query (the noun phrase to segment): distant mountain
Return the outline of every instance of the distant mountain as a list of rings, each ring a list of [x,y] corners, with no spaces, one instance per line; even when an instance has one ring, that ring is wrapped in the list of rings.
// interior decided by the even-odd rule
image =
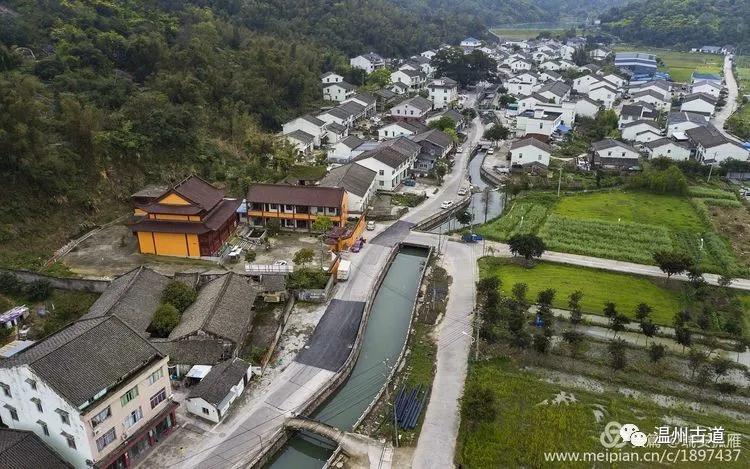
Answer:
[[[624,41],[652,45],[662,45],[686,48],[707,45],[741,45],[750,46],[750,1],[746,0],[636,0],[623,6],[611,9],[601,16],[603,30],[617,36]]]

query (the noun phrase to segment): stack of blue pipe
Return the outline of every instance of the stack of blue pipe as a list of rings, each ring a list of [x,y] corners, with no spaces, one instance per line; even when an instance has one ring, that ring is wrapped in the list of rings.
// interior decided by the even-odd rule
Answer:
[[[419,417],[426,401],[427,391],[422,385],[419,385],[408,390],[404,385],[400,391],[396,398],[395,405],[396,420],[400,428],[405,429],[414,429],[418,423]]]

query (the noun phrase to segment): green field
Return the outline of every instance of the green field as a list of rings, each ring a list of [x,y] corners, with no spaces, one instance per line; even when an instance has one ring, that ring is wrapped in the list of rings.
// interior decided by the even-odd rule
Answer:
[[[633,399],[614,392],[597,393],[568,388],[563,384],[551,383],[521,369],[505,357],[472,363],[467,378],[464,396],[476,395],[476,390],[488,390],[494,398],[491,406],[496,409],[494,418],[487,420],[473,419],[463,408],[456,457],[456,462],[467,468],[495,468],[526,467],[532,468],[651,467],[656,466],[635,463],[607,464],[545,462],[544,453],[554,451],[577,452],[605,452],[599,437],[609,421],[636,423],[644,433],[654,433],[657,426],[679,424],[692,428],[698,426],[704,427],[723,426],[726,432],[748,434],[750,423],[710,413],[695,413],[685,407],[663,408],[646,399]],[[721,467],[733,468],[748,467],[747,442],[745,438],[738,462],[721,462]],[[575,396],[575,401],[558,404],[551,402],[563,390]],[[678,467],[707,467],[705,463],[681,462]],[[643,451],[628,446],[627,451]],[[598,421],[596,416],[599,412],[602,418]],[[663,447],[649,450],[662,451]]]
[[[481,276],[497,276],[501,281],[501,290],[508,296],[513,284],[520,282],[529,285],[529,298],[535,298],[538,292],[553,287],[557,292],[552,306],[563,309],[567,309],[568,296],[577,289],[584,293],[581,304],[585,313],[601,315],[605,302],[613,301],[618,307],[618,311],[633,319],[635,307],[643,301],[654,308],[652,315],[654,322],[663,325],[671,325],[675,312],[681,308],[680,296],[678,290],[665,288],[663,280],[569,265],[542,262],[531,268],[526,268],[507,259],[488,257],[479,260]]]
[[[704,73],[713,73],[718,74],[722,71],[724,56],[720,55],[698,53],[680,52],[667,49],[663,49],[633,46],[631,45],[618,45],[614,47],[614,51],[636,51],[654,54],[663,61],[664,66],[660,67],[661,71],[668,72],[673,80],[679,82],[689,82],[693,71]]]

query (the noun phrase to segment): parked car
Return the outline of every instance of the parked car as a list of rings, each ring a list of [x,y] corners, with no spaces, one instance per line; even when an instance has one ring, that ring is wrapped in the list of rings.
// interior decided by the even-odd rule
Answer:
[[[463,242],[474,243],[483,240],[483,238],[481,235],[474,233],[465,233],[462,237]]]
[[[288,262],[284,260],[276,260],[278,261],[274,261],[273,265],[276,266],[287,266],[288,264]]]
[[[454,204],[454,202],[452,201],[445,201],[440,205],[441,209],[447,209],[451,208]]]
[[[740,189],[740,195],[744,197],[750,196],[750,188],[748,188],[744,187]]]
[[[403,183],[404,183],[405,186],[409,186],[411,187],[416,186],[416,181],[413,179],[405,179]]]
[[[367,221],[366,228],[368,231],[372,231],[375,230],[375,222],[373,221]]]
[[[458,195],[461,196],[465,196],[468,192],[467,188],[465,187],[461,187],[458,191]]]

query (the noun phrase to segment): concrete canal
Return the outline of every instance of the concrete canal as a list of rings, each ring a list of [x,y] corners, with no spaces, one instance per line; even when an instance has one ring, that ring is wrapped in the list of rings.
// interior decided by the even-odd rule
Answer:
[[[419,288],[419,283],[427,258],[427,250],[413,247],[401,247],[389,268],[373,303],[360,353],[350,377],[333,396],[310,417],[343,430],[350,430],[370,404],[384,383],[402,348],[408,332],[413,304]],[[298,433],[281,450],[269,467],[273,469],[320,469],[335,449],[333,444],[306,433]]]
[[[468,167],[468,173],[472,185],[482,191],[473,194],[467,210],[473,214],[473,224],[482,224],[501,215],[503,210],[504,202],[504,193],[493,185],[484,179],[481,174],[481,167],[484,161],[486,154],[482,150],[471,158]],[[453,217],[440,225],[428,231],[432,233],[444,233],[464,227]]]

